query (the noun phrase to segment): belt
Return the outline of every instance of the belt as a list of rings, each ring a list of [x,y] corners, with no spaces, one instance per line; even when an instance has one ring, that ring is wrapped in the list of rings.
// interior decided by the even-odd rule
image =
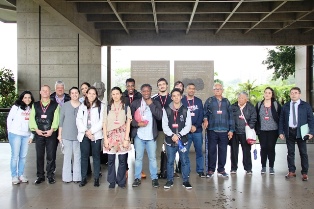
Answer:
[[[290,130],[296,130],[298,128],[296,127],[289,127]]]

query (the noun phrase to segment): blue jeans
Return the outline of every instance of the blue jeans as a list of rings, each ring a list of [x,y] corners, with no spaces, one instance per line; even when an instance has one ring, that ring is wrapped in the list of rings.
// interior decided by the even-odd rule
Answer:
[[[228,133],[226,132],[217,132],[210,130],[208,130],[208,141],[209,161],[209,171],[215,172],[216,168],[217,158],[217,144],[218,146],[218,167],[216,171],[221,172],[225,171],[226,158],[227,154],[227,148],[229,140],[228,137]]]
[[[197,132],[199,133],[189,133],[188,136],[188,142],[187,146],[188,154],[189,156],[190,149],[192,142],[193,142],[196,154],[196,171],[197,173],[205,171],[204,170],[204,159],[202,149],[203,143],[202,132]],[[188,157],[188,162],[190,166],[190,161]]]
[[[179,158],[181,162],[181,170],[182,174],[183,182],[189,181],[190,168],[188,151],[184,152],[179,151],[179,147],[177,146],[172,146],[166,145],[167,161],[167,180],[169,181],[173,181],[174,169],[174,162],[176,154],[177,151],[179,154]]]
[[[149,161],[149,167],[151,179],[158,179],[157,174],[157,170],[156,151],[156,141],[152,139],[153,140],[144,140],[140,139],[136,134],[136,137],[134,139],[134,143],[136,155],[135,164],[135,179],[141,179],[142,166],[144,151],[145,148],[146,150],[148,155]]]
[[[22,136],[14,134],[9,132],[8,136],[10,145],[11,147],[11,161],[10,165],[11,171],[11,176],[14,177],[18,177],[24,174],[24,170],[26,159],[26,157],[28,149],[28,142],[29,136]]]

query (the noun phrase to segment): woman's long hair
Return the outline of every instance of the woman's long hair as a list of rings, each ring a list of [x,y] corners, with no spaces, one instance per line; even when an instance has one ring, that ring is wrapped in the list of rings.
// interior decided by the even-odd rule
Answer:
[[[123,93],[121,89],[122,88],[117,87],[113,87],[111,90],[111,94],[114,90],[118,90],[120,92],[121,96],[120,100],[122,105],[122,109],[126,108],[125,107],[125,103]],[[114,102],[113,97],[112,99],[112,95],[109,102],[110,107],[111,109],[111,107]]]
[[[86,92],[84,103],[85,106],[86,104],[87,109],[90,109],[91,107],[91,105],[88,100],[87,95],[90,90],[94,90],[96,94],[96,98],[92,103],[92,105],[95,104],[95,107],[99,107],[101,106],[101,102],[98,98],[98,94],[97,89],[93,86],[91,86],[91,88],[90,86]]]
[[[18,98],[15,102],[14,105],[18,106],[19,107],[23,110],[26,110],[26,107],[29,106],[31,107],[35,100],[31,92],[29,91],[25,91],[21,93]],[[25,95],[25,94],[29,94],[31,97],[31,103],[28,105],[27,105],[22,101]]]
[[[266,87],[264,91],[264,93],[267,89],[271,91],[272,93],[271,101],[276,101],[276,96],[274,90],[270,87]]]

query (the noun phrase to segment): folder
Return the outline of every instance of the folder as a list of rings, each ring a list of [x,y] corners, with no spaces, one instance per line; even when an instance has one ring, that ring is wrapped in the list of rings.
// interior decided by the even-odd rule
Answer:
[[[301,131],[301,134],[302,140],[304,136],[309,133],[309,129],[308,124],[305,124],[300,127]]]

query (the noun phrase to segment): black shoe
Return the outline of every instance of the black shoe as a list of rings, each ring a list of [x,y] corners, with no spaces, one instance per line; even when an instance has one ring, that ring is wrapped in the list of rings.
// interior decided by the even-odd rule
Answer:
[[[191,184],[187,181],[188,182],[183,182],[183,186],[187,189],[192,189],[192,188]]]
[[[164,184],[164,189],[170,189],[173,185],[173,181],[167,181],[165,185]]]
[[[100,178],[95,178],[94,181],[94,187],[99,187],[100,186],[99,179]]]
[[[132,185],[132,187],[137,187],[141,184],[141,180],[137,178],[138,179],[135,179]]]
[[[153,179],[152,181],[152,185],[154,188],[158,188],[159,186],[158,179]]]
[[[83,178],[79,185],[79,187],[82,187],[86,185],[87,183],[87,182],[86,178]]]
[[[54,178],[53,177],[49,177],[48,180],[49,184],[54,184],[56,182]]]
[[[204,178],[207,176],[203,173],[205,172],[198,172],[199,177]]]
[[[115,188],[115,183],[110,183],[109,186],[110,190],[111,189]]]
[[[34,183],[37,185],[38,184],[40,184],[45,181],[45,178],[42,178],[38,177],[35,181]]]

